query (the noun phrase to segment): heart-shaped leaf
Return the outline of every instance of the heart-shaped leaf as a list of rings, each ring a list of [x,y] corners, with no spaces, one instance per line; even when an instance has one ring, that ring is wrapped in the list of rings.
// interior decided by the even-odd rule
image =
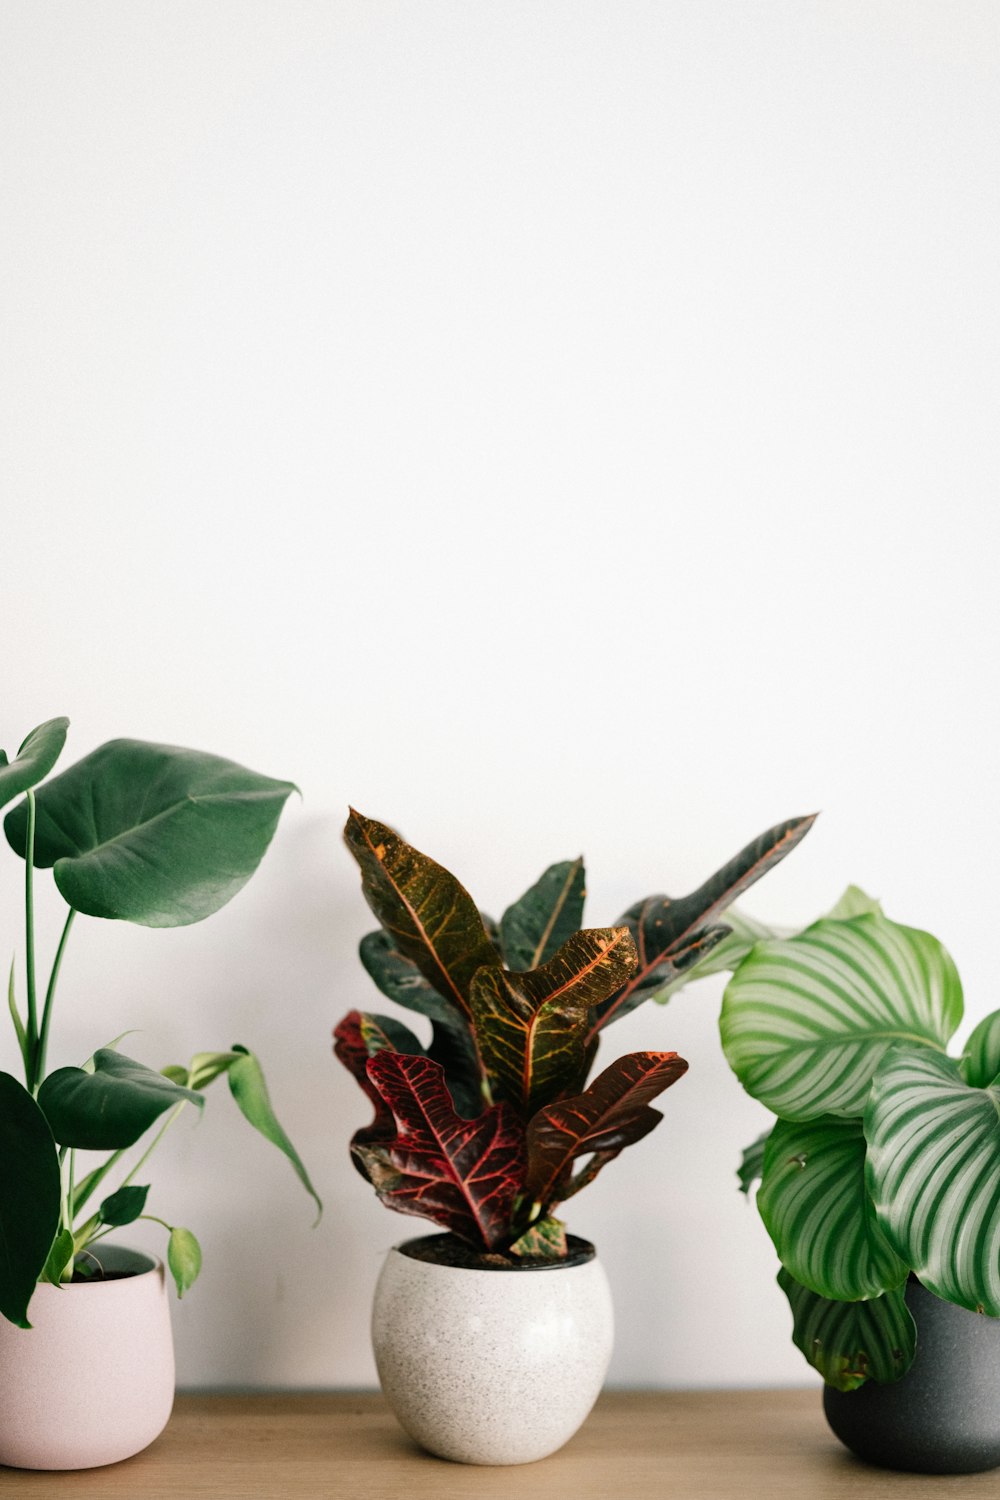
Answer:
[[[192,1286],[200,1272],[202,1264],[202,1253],[199,1243],[193,1233],[185,1228],[176,1227],[171,1229],[168,1242],[168,1265],[175,1282],[179,1299]]]
[[[275,1115],[260,1062],[254,1054],[236,1043],[232,1050],[240,1056],[229,1066],[227,1074],[230,1090],[241,1112],[250,1124],[288,1159],[296,1175],[317,1206],[317,1224],[322,1214],[322,1204],[311,1182],[309,1175],[294,1146]]]
[[[588,1061],[587,1036],[594,1006],[620,986],[637,962],[635,948],[627,928],[585,930],[572,936],[545,966],[522,973],[510,973],[494,967],[480,969],[472,983],[472,1007],[480,1049],[497,1096],[510,1100],[525,1121],[546,1104],[582,1086]]]
[[[1000,1317],[1000,1087],[975,1088],[965,1083],[954,1060],[921,1048],[898,1047],[885,1057],[873,1080],[865,1121],[868,1185],[885,1235],[931,1293],[969,1309]]]
[[[601,1072],[582,1094],[545,1107],[531,1119],[527,1133],[529,1160],[527,1189],[533,1202],[549,1209],[564,1198],[574,1160],[583,1155],[599,1153],[602,1166],[628,1145],[641,1139],[657,1125],[663,1116],[649,1102],[683,1075],[689,1064],[675,1053],[641,1052],[621,1057]]]
[[[268,778],[224,759],[196,751],[123,739],[104,745],[38,789],[35,858],[38,867],[53,867],[56,884],[70,906],[91,916],[127,920],[151,927],[168,927],[198,922],[220,909],[244,886],[261,862],[293,784]],[[6,816],[5,831],[14,851],[24,857],[27,819],[23,803]]]
[[[13,1076],[0,1072],[0,1314],[21,1328],[29,1328],[28,1306],[37,1281],[47,1261],[59,1223],[61,1184],[58,1157],[50,1128],[37,1103]]]
[[[398,1132],[392,1141],[358,1149],[365,1157],[363,1169],[383,1202],[400,1212],[427,1217],[479,1248],[497,1249],[509,1240],[515,1200],[523,1188],[526,1159],[523,1131],[509,1106],[501,1104],[468,1121],[455,1113],[441,1067],[428,1059],[381,1050],[367,1063],[369,1078],[394,1116]]]
[[[469,993],[473,974],[484,965],[499,966],[500,960],[472,898],[447,870],[403,841],[393,830],[352,810],[345,828],[345,839],[361,870],[363,894],[375,915],[392,936],[395,947],[418,968],[431,985],[465,1016],[470,1016]]]
[[[962,1018],[962,993],[957,971],[945,948],[927,933],[896,924],[875,913],[844,921],[825,918],[791,940],[759,943],[742,963],[725,991],[720,1024],[725,1055],[747,1091],[784,1119],[807,1120],[829,1115],[858,1119],[863,1113],[872,1076],[886,1052],[897,1041],[911,1041],[942,1050]]]
[[[150,1186],[138,1186],[128,1185],[123,1186],[103,1200],[98,1211],[99,1221],[104,1224],[119,1227],[134,1222],[143,1213]]]
[[[582,926],[585,895],[585,874],[583,858],[551,865],[535,884],[504,912],[500,925],[501,942],[506,965],[513,970],[526,970],[536,968],[548,961],[565,942]]]
[[[976,1087],[986,1087],[996,1081],[1000,1075],[1000,1009],[986,1016],[973,1030],[965,1047],[961,1065],[961,1073],[967,1083]]]
[[[50,720],[33,730],[22,743],[13,762],[9,762],[4,752],[0,750],[0,808],[20,794],[35,786],[47,776],[57,762],[65,743],[69,720],[61,717]]]
[[[894,1253],[880,1229],[865,1184],[865,1141],[860,1121],[846,1121],[834,1118],[802,1123],[778,1121],[768,1139],[764,1155],[762,1182],[756,1202],[783,1265],[798,1282],[826,1298],[849,1301],[873,1298],[905,1284],[910,1267]]]
[[[105,1047],[95,1053],[93,1073],[71,1066],[54,1071],[41,1086],[37,1100],[59,1145],[91,1150],[117,1150],[133,1145],[166,1109],[186,1100],[201,1108],[205,1102],[201,1094],[179,1086],[160,1073]]]
[[[869,1300],[849,1302],[826,1299],[797,1283],[784,1267],[778,1274],[778,1282],[787,1297],[794,1317],[793,1340],[808,1361],[829,1384],[842,1391],[854,1390],[870,1378],[880,1383],[890,1383],[900,1378],[911,1366],[916,1350],[916,1328],[900,1288]]]

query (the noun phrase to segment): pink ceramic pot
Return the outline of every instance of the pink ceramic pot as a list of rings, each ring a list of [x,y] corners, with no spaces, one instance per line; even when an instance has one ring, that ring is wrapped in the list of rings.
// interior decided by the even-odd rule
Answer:
[[[21,1330],[0,1318],[0,1464],[27,1469],[63,1470],[103,1466],[127,1458],[149,1445],[164,1429],[173,1405],[175,1369],[166,1280],[162,1263],[138,1252],[103,1245],[96,1247],[107,1270],[130,1273],[123,1279],[55,1287],[47,1284],[37,1286],[29,1308],[30,1330]]]

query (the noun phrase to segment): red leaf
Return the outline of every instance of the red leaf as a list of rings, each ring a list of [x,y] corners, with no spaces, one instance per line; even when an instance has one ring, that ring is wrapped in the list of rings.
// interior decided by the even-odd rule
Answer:
[[[353,1010],[342,1019],[333,1032],[335,1054],[355,1078],[375,1107],[375,1116],[371,1124],[357,1131],[352,1140],[352,1151],[355,1146],[391,1139],[394,1133],[394,1120],[382,1097],[369,1079],[367,1069],[370,1051],[362,1029],[363,1017],[359,1011]]]
[[[524,1131],[510,1107],[503,1102],[474,1119],[464,1119],[455,1112],[441,1067],[428,1058],[381,1051],[367,1062],[368,1078],[391,1111],[398,1129],[395,1139],[379,1142],[375,1186],[382,1201],[400,1212],[428,1217],[479,1248],[498,1249],[510,1240],[515,1199],[523,1191],[526,1162]]]

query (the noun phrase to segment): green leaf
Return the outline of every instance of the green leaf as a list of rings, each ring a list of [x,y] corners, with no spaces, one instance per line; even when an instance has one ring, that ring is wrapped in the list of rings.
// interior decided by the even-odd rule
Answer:
[[[827,1383],[844,1392],[856,1389],[870,1378],[880,1383],[890,1383],[900,1378],[911,1367],[916,1347],[916,1328],[905,1302],[903,1290],[895,1290],[868,1301],[845,1302],[825,1299],[797,1283],[784,1267],[778,1274],[778,1282],[788,1298],[794,1317],[793,1341]]]
[[[868,1186],[885,1234],[929,1292],[971,1310],[1000,1317],[1000,1087],[977,1088],[964,1083],[955,1061],[932,1052],[900,1047],[886,1057],[875,1075],[864,1126],[868,1142]]]
[[[860,1121],[827,1119],[801,1123],[778,1121],[769,1137],[764,1156],[762,1182],[756,1202],[783,1265],[798,1282],[826,1298],[848,1301],[868,1299],[905,1284],[910,1267],[895,1254],[880,1230],[865,1184],[865,1142]]]
[[[785,935],[733,907],[725,912],[725,925],[730,931],[706,951],[703,956],[655,992],[650,998],[660,1004],[667,1004],[675,993],[697,980],[722,972],[733,972],[757,941]]]
[[[903,1040],[942,1049],[962,1018],[962,993],[957,971],[945,948],[927,933],[895,924],[876,913],[845,920],[824,919],[790,940],[758,943],[739,968],[725,990],[720,1025],[725,1056],[748,1092],[784,1119],[809,1120],[828,1114],[857,1119],[863,1113],[871,1078],[887,1049]]]
[[[187,1086],[196,1090],[202,1090],[218,1077],[228,1072],[234,1062],[243,1054],[232,1050],[225,1052],[206,1052],[195,1054],[185,1074]]]
[[[70,1230],[63,1229],[55,1236],[43,1269],[39,1277],[39,1281],[58,1286],[72,1277],[72,1266],[75,1250],[74,1236]]]
[[[522,973],[509,973],[494,967],[482,967],[472,982],[472,1003],[477,1039],[496,1095],[513,1103],[525,1121],[560,1095],[577,1092],[583,1083],[588,1060],[587,1035],[595,1005],[619,988],[635,966],[637,952],[627,928],[583,930],[568,940],[545,966]]]
[[[178,1297],[182,1298],[185,1291],[191,1287],[197,1278],[202,1266],[202,1254],[200,1246],[194,1234],[186,1228],[175,1227],[170,1230],[167,1255],[168,1266],[176,1284]]]
[[[744,1149],[737,1174],[741,1192],[748,1197],[754,1184],[762,1176],[765,1148],[771,1133],[770,1129],[763,1132],[751,1145]]]
[[[967,1084],[978,1087],[986,1087],[998,1079],[1000,1072],[1000,1010],[991,1013],[976,1026],[966,1044],[961,1062],[961,1073]]]
[[[18,1010],[15,989],[15,968],[14,961],[12,961],[9,977],[8,988],[8,1008],[23,1061],[27,1064],[28,1058],[28,1045],[26,1031]]]
[[[48,721],[32,731],[23,742],[14,761],[8,763],[6,755],[0,750],[0,807],[4,806],[20,794],[35,786],[47,776],[57,762],[65,743],[69,720],[61,717]]]
[[[201,1108],[204,1102],[202,1095],[177,1085],[160,1073],[104,1047],[95,1053],[93,1073],[72,1066],[52,1072],[42,1085],[37,1099],[59,1145],[92,1150],[117,1150],[133,1145],[165,1110],[185,1100]]]
[[[565,1258],[569,1252],[565,1224],[552,1215],[538,1220],[530,1226],[510,1248],[510,1254],[519,1258],[548,1259],[556,1260]]]
[[[28,1328],[27,1309],[36,1283],[45,1265],[59,1224],[61,1183],[58,1157],[49,1125],[34,1099],[11,1074],[0,1073],[0,1315],[22,1328]]]
[[[254,1054],[236,1044],[232,1050],[241,1054],[228,1070],[228,1079],[231,1092],[241,1112],[251,1125],[286,1156],[303,1186],[317,1205],[317,1224],[322,1213],[322,1204],[292,1143],[275,1116],[260,1063]]]
[[[124,1226],[135,1221],[143,1212],[150,1187],[129,1185],[123,1186],[103,1200],[98,1211],[98,1218],[101,1223],[111,1226]]]
[[[37,793],[35,864],[53,868],[56,885],[71,907],[92,916],[127,920],[155,928],[184,925],[204,919],[225,905],[251,878],[267,848],[293,784],[265,777],[227,760],[192,750],[122,739],[105,744],[49,782]],[[5,819],[5,832],[16,853],[25,857],[26,809],[20,804]]]
[[[582,926],[585,895],[585,874],[583,858],[551,865],[535,884],[504,912],[500,925],[501,943],[506,964],[512,970],[532,970],[547,962],[566,941]]]
[[[871,914],[884,916],[881,904],[878,900],[870,896],[859,887],[851,884],[845,890],[839,899],[825,916],[832,920],[849,920],[855,917]]]

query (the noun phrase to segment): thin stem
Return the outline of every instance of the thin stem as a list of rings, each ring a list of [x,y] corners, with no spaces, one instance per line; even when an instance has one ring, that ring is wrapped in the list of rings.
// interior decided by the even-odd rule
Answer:
[[[72,1233],[73,1225],[74,1184],[76,1157],[75,1148],[71,1148],[69,1152],[68,1181],[66,1223],[65,1227]]]
[[[71,906],[62,931],[47,988],[37,1049],[36,1075],[40,1081],[44,1076],[50,1023],[56,986],[68,937],[76,912]]]
[[[38,1030],[35,981],[33,879],[35,827],[35,800],[33,791],[29,789],[26,794],[27,812],[27,826],[25,856],[25,917],[26,935],[27,1041],[26,1084],[29,1091],[34,1092],[38,1081],[36,1064],[38,1040]]]
[[[131,1183],[133,1179],[148,1159],[170,1126],[185,1106],[187,1100],[182,1100],[177,1103],[168,1115],[164,1123],[143,1154],[122,1181],[119,1187],[124,1187]]]
[[[124,1154],[126,1148],[121,1148],[116,1151],[100,1166],[89,1173],[81,1182],[76,1191],[76,1200],[73,1205],[74,1216],[84,1206],[96,1188],[112,1169]]]

